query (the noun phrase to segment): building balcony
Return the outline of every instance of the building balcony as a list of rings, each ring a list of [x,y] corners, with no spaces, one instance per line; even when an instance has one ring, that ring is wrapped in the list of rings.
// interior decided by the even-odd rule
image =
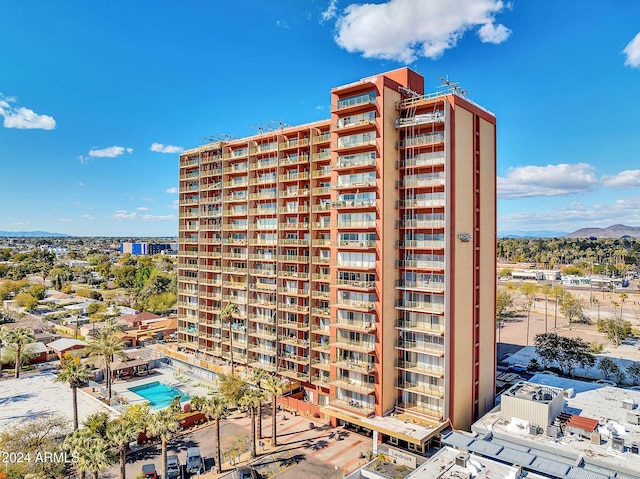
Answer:
[[[277,285],[276,284],[257,282],[255,282],[250,284],[250,289],[256,291],[262,291],[275,292],[277,287]]]
[[[320,186],[322,187],[318,187],[312,188],[312,192],[314,196],[321,195],[328,195],[332,192],[330,186]]]
[[[228,245],[246,245],[247,243],[247,239],[245,238],[236,238],[230,237],[232,238],[227,238],[223,239],[223,244]]]
[[[277,177],[278,176],[275,175],[271,176],[257,177],[251,178],[248,183],[252,186],[270,184],[274,184],[278,182]]]
[[[398,369],[409,371],[413,373],[418,373],[427,375],[432,377],[439,378],[444,378],[444,370],[441,368],[435,368],[425,364],[421,364],[413,361],[409,361],[398,359],[396,364]]]
[[[341,248],[358,249],[368,249],[375,248],[376,244],[376,240],[338,240],[335,245]]]
[[[340,180],[336,183],[331,186],[336,189],[351,189],[358,188],[356,189],[365,188],[376,187],[377,183],[375,179],[350,180]]]
[[[288,304],[286,303],[278,303],[278,309],[283,311],[287,311],[303,313],[308,313],[309,311],[309,306],[307,305]]]
[[[270,158],[268,159],[264,159],[253,162],[249,165],[249,171],[264,169],[269,169],[274,168],[278,166],[278,160],[275,158]]]
[[[307,289],[301,289],[286,287],[278,287],[278,293],[286,295],[295,296],[309,296],[310,291]]]
[[[375,281],[350,280],[340,279],[335,281],[338,286],[345,287],[349,289],[353,289],[364,290],[370,291],[375,289]]]
[[[375,332],[376,328],[376,322],[352,321],[344,320],[337,319],[333,325],[338,329],[347,330],[351,330],[366,333],[371,333]]]
[[[345,359],[346,360],[338,360],[334,361],[334,365],[340,368],[356,372],[363,374],[369,374],[375,370],[375,364],[372,362],[361,361],[357,361]]]
[[[344,260],[342,261],[337,261],[336,265],[338,268],[342,268],[352,270],[371,270],[376,268],[376,261],[348,261]]]
[[[253,208],[249,209],[249,214],[252,215],[275,216],[277,215],[277,210],[275,207],[263,208],[259,207],[257,208]]]
[[[354,300],[342,298],[335,303],[337,307],[343,308],[346,307],[350,309],[355,309],[369,312],[374,310],[376,306],[374,301]]]
[[[292,165],[296,164],[307,163],[309,162],[309,154],[300,154],[298,155],[288,155],[280,159],[280,166]]]
[[[330,380],[329,376],[325,374],[324,375],[320,374],[314,375],[312,373],[310,380],[311,383],[317,386],[325,387],[329,387]]]
[[[325,282],[329,282],[331,279],[330,275],[328,274],[313,274],[311,278],[315,281]]]
[[[376,227],[376,220],[367,220],[353,221],[339,220],[337,223],[337,227],[343,229],[362,229],[366,228],[370,229]]]
[[[309,139],[307,138],[296,138],[288,141],[279,143],[279,149],[283,150],[285,149],[289,149],[308,146],[309,144]]]
[[[419,343],[414,341],[410,341],[398,339],[396,342],[396,348],[402,350],[409,351],[426,354],[433,356],[442,357],[444,356],[444,345],[433,344],[427,343]]]
[[[278,224],[278,226],[281,230],[308,230],[310,225],[310,223],[306,222],[291,222],[293,223],[286,222],[282,222]]]
[[[235,252],[226,252],[222,255],[224,259],[228,259],[245,260],[247,259],[247,255],[246,251],[241,253]]]
[[[406,290],[415,290],[435,292],[443,292],[445,288],[444,282],[417,281],[413,281],[399,280],[396,283],[396,288]]]
[[[375,393],[375,385],[371,383],[357,382],[352,380],[344,379],[339,378],[331,380],[331,384],[334,386],[342,389],[367,395]]]
[[[446,244],[444,240],[406,240],[402,241],[398,241],[396,246],[403,248],[430,249],[444,249]]]
[[[282,376],[287,377],[294,380],[304,380],[309,377],[308,373],[305,373],[298,371],[296,363],[292,363],[291,367],[284,366],[277,369],[277,373]]]
[[[312,259],[312,263],[315,264],[329,264],[331,261],[331,257],[327,256],[313,256]]]
[[[315,307],[311,309],[311,313],[315,316],[323,317],[325,318],[329,318],[330,316],[330,308],[323,308]]]
[[[400,299],[396,301],[396,309],[407,309],[423,311],[439,313],[444,313],[445,309],[443,304],[421,301],[412,301]]]
[[[295,255],[278,255],[278,261],[290,263],[308,263],[310,258],[309,256]]]
[[[223,199],[222,197],[223,202],[246,202],[248,198],[249,197],[245,194],[228,194],[223,196]]]
[[[282,278],[308,279],[309,277],[309,273],[300,271],[301,272],[295,271],[280,270],[277,275]],[[305,256],[304,256],[300,258],[309,258]],[[302,261],[305,262],[307,261]]]
[[[251,313],[248,316],[248,320],[263,324],[275,325],[276,324],[275,317],[273,316],[267,316],[259,314]]]
[[[315,152],[312,156],[312,161],[316,162],[317,161],[329,160],[331,158],[331,154],[330,150],[327,150],[316,153]]]
[[[433,155],[415,156],[417,157],[409,158],[405,159],[400,165],[401,167],[408,168],[413,168],[425,166],[427,167],[440,166],[445,165],[445,155],[441,152],[436,153],[438,154]]]
[[[326,352],[330,351],[330,346],[328,341],[323,343],[313,342],[311,344],[311,349],[315,351],[319,351]]]
[[[305,197],[309,196],[310,189],[306,188],[304,189],[290,190],[286,190],[280,191],[279,196],[281,198],[286,198]]]
[[[304,180],[308,180],[310,176],[308,171],[303,172],[290,172],[285,174],[281,174],[277,176],[278,182],[287,182]],[[308,155],[307,158],[308,161]]]
[[[252,275],[256,276],[271,277],[275,277],[277,273],[276,272],[275,267],[274,269],[270,269],[262,268],[258,269],[252,268],[254,269],[249,269],[249,273]]]
[[[414,414],[429,417],[427,418],[432,418],[439,422],[444,420],[443,410],[440,410],[421,405],[411,402],[400,402],[397,407],[397,410],[401,412],[406,412],[410,414]]]
[[[235,163],[230,166],[223,168],[223,173],[226,174],[240,173],[244,173],[248,171],[248,165],[245,161],[241,163]]]
[[[418,268],[432,270],[443,270],[445,267],[445,261],[430,261],[408,260],[401,260],[399,263],[399,267],[406,268]]]
[[[397,389],[405,390],[407,391],[440,399],[444,399],[444,388],[435,388],[431,387],[427,384],[414,383],[410,382],[401,382]]]
[[[328,290],[311,290],[311,297],[315,299],[325,300],[330,298],[330,291]]]
[[[180,168],[183,168],[192,166],[196,166],[199,164],[199,160],[198,156],[193,158],[181,158],[180,161]]]
[[[309,240],[307,239],[293,239],[283,238],[278,241],[279,246],[295,246],[308,247],[309,245]]]
[[[376,200],[372,199],[368,199],[366,200],[343,200],[333,201],[331,204],[332,207],[338,209],[357,209],[376,208]]]
[[[258,192],[252,193],[251,192],[248,196],[250,200],[276,199],[277,197],[277,192],[275,191],[264,190]]]
[[[349,410],[358,414],[369,415],[373,414],[374,410],[374,405],[355,399],[348,400],[344,399],[331,398],[329,404],[337,407],[343,409]]]
[[[214,195],[216,196],[203,197],[200,202],[202,204],[218,204],[222,202],[224,198],[220,195]]]
[[[315,145],[317,144],[329,142],[331,138],[331,134],[330,132],[326,132],[312,137],[312,144]]]
[[[256,253],[249,254],[249,259],[253,261],[258,261],[262,263],[265,263],[270,266],[274,266],[269,262],[273,262],[277,261],[277,255],[274,253],[270,252],[269,254],[254,254]],[[276,251],[274,250],[269,250],[272,251]]]
[[[327,230],[331,229],[331,222],[329,221],[323,221],[319,222],[313,222],[313,229],[318,230]]]
[[[361,341],[354,341],[338,336],[334,342],[333,345],[349,351],[366,353],[367,354],[373,354],[375,351],[375,343],[371,342]]]

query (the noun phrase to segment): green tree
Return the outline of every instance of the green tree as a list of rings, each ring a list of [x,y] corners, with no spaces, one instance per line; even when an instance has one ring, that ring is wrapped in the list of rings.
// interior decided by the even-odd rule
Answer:
[[[230,301],[220,312],[220,318],[223,323],[228,322],[227,325],[229,329],[230,345],[230,356],[231,372],[231,376],[235,376],[234,362],[233,357],[233,316],[239,315],[239,309],[238,305]]]
[[[81,386],[92,378],[92,374],[87,365],[82,364],[79,358],[66,355],[61,360],[58,374],[55,380],[57,382],[68,383],[71,389],[72,393],[73,421],[73,427],[74,431],[78,429],[78,413],[77,392],[77,388]]]
[[[111,421],[107,424],[106,439],[109,444],[117,450],[119,458],[120,472],[120,479],[126,479],[126,458],[130,442],[133,441],[141,430],[140,425],[129,421],[123,418],[118,420]]]
[[[617,363],[611,359],[607,357],[603,357],[598,361],[597,368],[602,372],[604,379],[609,379],[612,377],[616,378],[622,373]]]
[[[5,424],[0,429],[0,450],[5,454],[15,453],[25,456],[29,453],[31,461],[13,462],[6,462],[1,466],[0,472],[6,472],[9,479],[23,479],[28,477],[45,478],[61,477],[65,471],[66,465],[51,461],[35,461],[36,454],[44,452],[59,453],[63,452],[61,442],[69,428],[69,420],[59,415],[49,415],[21,421],[16,421]]]
[[[221,473],[222,469],[220,434],[220,420],[228,416],[228,403],[222,395],[217,394],[207,400],[203,407],[202,411],[209,420],[213,419],[214,423],[216,450],[215,471],[217,474]]]
[[[113,331],[107,330],[103,330],[97,335],[90,338],[88,346],[89,359],[98,362],[103,369],[104,367],[106,374],[105,381],[108,392],[108,399],[110,400],[112,396],[112,375],[111,366],[116,355],[125,361],[129,359],[124,352],[125,344]]]
[[[45,285],[35,284],[28,289],[28,293],[32,296],[36,298],[38,300],[42,300],[45,298],[46,290]]]
[[[513,295],[509,291],[501,290],[497,292],[496,298],[497,314],[499,318],[503,317],[513,306]]]
[[[33,311],[38,304],[38,299],[33,296],[27,292],[22,292],[15,295],[14,299],[19,307],[23,307],[27,311]]]
[[[88,416],[83,423],[83,427],[89,430],[91,433],[96,434],[102,437],[106,435],[107,426],[109,421],[109,417],[107,413],[103,412],[95,413]]]
[[[627,366],[626,371],[627,375],[632,379],[633,383],[633,384],[637,384],[640,380],[640,362],[633,362]]]
[[[33,332],[31,329],[24,327],[20,327],[9,331],[6,335],[6,342],[11,346],[12,344],[15,348],[15,377],[16,379],[20,377],[20,371],[22,364],[22,350],[27,345],[35,342],[35,337]]]
[[[617,346],[621,344],[624,340],[632,335],[632,324],[628,321],[624,320],[619,317],[614,317],[612,318],[598,320],[597,325],[598,331],[606,334],[609,340],[610,340]]]
[[[2,377],[3,369],[2,371],[3,362],[2,349],[8,345],[8,333],[9,331],[7,327],[3,325],[0,325],[0,380]]]
[[[269,373],[265,370],[261,368],[253,368],[249,376],[249,381],[256,386],[259,390],[263,390],[262,386],[262,382],[269,377]],[[258,417],[257,415],[258,423],[258,439],[262,439],[262,403],[258,408]]]
[[[96,434],[87,428],[81,428],[68,435],[64,441],[63,447],[71,452],[72,456],[76,459],[76,468],[82,472],[89,472],[93,474],[94,479],[99,479],[99,472],[103,471],[110,467],[113,462],[113,458],[110,453],[110,447],[104,436]]]
[[[275,376],[271,376],[263,381],[263,388],[272,402],[272,446],[277,446],[277,422],[276,418],[277,406],[277,397],[282,394],[285,384],[281,379]]]
[[[146,431],[153,437],[159,437],[161,441],[162,469],[162,478],[166,477],[167,455],[167,446],[168,442],[174,434],[180,428],[178,418],[174,410],[171,407],[158,411],[152,414]]]
[[[561,307],[561,311],[566,318],[570,324],[577,322],[586,322],[587,319],[583,311],[584,307],[581,299],[569,293],[565,293],[563,303]]]
[[[251,426],[250,457],[253,458],[257,457],[256,448],[256,410],[261,405],[265,395],[260,390],[252,388],[246,388],[245,393],[240,400],[240,404],[249,408],[251,419]]]
[[[239,404],[240,400],[245,394],[248,385],[240,379],[231,375],[221,375],[219,379],[218,392],[227,400],[228,404],[236,406]]]

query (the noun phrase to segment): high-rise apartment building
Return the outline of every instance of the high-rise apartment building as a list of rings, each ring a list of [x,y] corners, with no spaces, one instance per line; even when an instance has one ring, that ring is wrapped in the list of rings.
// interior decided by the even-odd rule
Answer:
[[[332,418],[373,430],[414,449],[424,448],[425,437],[417,439],[393,423],[427,424],[433,432],[449,422],[456,428],[465,428],[493,406],[495,387],[496,126],[495,116],[454,90],[424,95],[424,78],[406,67],[335,88],[331,92],[331,116],[328,120],[265,132],[246,138],[214,143],[184,152],[180,157],[178,312],[180,346],[205,361],[223,357],[248,367],[261,367],[298,383],[307,401]],[[225,323],[219,313],[229,302],[237,304],[240,313]]]

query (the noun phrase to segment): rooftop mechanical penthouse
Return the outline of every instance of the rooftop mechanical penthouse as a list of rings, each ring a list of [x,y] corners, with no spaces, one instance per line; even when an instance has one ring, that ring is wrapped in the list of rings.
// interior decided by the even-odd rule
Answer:
[[[455,428],[467,428],[495,404],[496,119],[492,114],[454,90],[425,95],[423,77],[406,67],[331,89],[330,119],[188,150],[179,157],[179,346],[205,362],[223,358],[245,368],[264,368],[294,382],[311,410],[378,435],[380,439],[421,452],[449,420]],[[232,301],[241,313],[227,322],[221,321],[220,311]]]

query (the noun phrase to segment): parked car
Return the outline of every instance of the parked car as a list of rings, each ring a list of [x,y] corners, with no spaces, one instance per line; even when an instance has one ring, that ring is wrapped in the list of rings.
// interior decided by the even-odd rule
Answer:
[[[517,364],[512,364],[514,365],[509,365],[508,370],[509,372],[520,373],[526,373],[527,371],[527,367],[523,365]]]
[[[241,467],[236,470],[237,475],[237,479],[258,479],[258,476],[255,470],[251,467]]]
[[[201,455],[198,447],[191,447],[187,449],[186,470],[187,474],[204,473],[204,459]]]
[[[181,476],[181,468],[178,455],[167,455],[167,462],[166,479],[179,479]]]
[[[142,474],[143,474],[145,478],[158,479],[158,474],[157,476],[155,465],[153,464],[144,464],[142,467]]]
[[[617,383],[613,382],[615,381],[606,380],[602,379],[603,380],[598,380],[597,379],[596,384],[607,386],[617,387]]]

